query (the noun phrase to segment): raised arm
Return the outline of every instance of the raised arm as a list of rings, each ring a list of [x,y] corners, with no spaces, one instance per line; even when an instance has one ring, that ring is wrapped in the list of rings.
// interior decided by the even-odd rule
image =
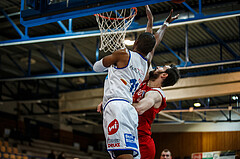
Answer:
[[[162,100],[162,96],[156,91],[148,91],[145,95],[143,99],[142,99],[137,103],[133,103],[133,105],[137,111],[138,113],[138,115],[142,115],[142,114],[153,106],[156,108],[159,108],[161,104]]]
[[[169,24],[179,17],[179,14],[175,15],[177,16],[172,17],[173,10],[173,8],[170,12],[169,16],[167,18],[164,23],[158,30],[154,35],[156,39],[156,43],[152,51],[153,52],[152,54],[154,55],[154,52],[156,48],[162,40],[165,32]]]
[[[174,21],[174,20],[178,18],[179,14],[175,15],[177,16],[172,17],[173,10],[173,8],[170,12],[169,16],[167,18],[164,22],[164,23],[157,31],[154,35],[156,39],[156,43],[153,49],[148,55],[148,61],[151,65],[151,62],[153,58],[156,47],[159,45],[162,40],[166,30],[169,24]],[[148,76],[148,72],[145,78],[145,80],[149,78]],[[149,71],[151,70],[150,68]]]
[[[152,32],[153,22],[153,16],[151,11],[148,5],[145,6],[146,10],[146,13],[148,21],[147,24],[146,31],[144,32],[147,32],[152,33],[153,31]]]

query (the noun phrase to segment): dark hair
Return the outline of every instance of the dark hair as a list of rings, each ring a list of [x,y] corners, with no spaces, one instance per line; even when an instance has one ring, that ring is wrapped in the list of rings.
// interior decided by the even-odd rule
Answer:
[[[165,149],[161,152],[170,152],[170,156],[171,154],[171,153],[169,149]]]
[[[141,33],[137,39],[137,51],[139,51],[144,54],[146,55],[150,52],[151,52],[154,46],[155,46],[156,40],[153,34],[152,34],[148,32],[143,32],[145,33]]]
[[[163,81],[162,86],[163,87],[169,86],[173,86],[179,79],[180,78],[180,74],[179,71],[175,65],[171,64],[170,67],[172,67],[168,69],[164,72],[168,74],[167,78]]]

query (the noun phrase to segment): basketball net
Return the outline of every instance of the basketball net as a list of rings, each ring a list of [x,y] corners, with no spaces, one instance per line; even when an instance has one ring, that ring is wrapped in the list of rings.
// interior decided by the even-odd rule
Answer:
[[[107,51],[113,52],[121,48],[125,48],[125,46],[124,42],[127,28],[130,26],[133,20],[137,13],[137,8],[134,7],[134,8],[118,10],[116,11],[112,11],[98,14],[94,14],[99,27],[100,32],[101,32],[100,36],[101,40],[101,44],[99,49],[104,51],[105,52],[109,52]]]

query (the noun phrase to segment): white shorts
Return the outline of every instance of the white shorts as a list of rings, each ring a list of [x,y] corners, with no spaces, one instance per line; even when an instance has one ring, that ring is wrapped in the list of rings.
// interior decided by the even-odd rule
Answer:
[[[133,156],[137,156],[133,159],[140,158],[140,155],[138,139],[138,134],[137,130],[138,124],[138,116],[137,112],[133,106],[127,101],[123,99],[111,99],[104,105],[103,106],[103,128],[106,140],[107,149],[111,156],[111,158],[115,158],[114,153],[113,155],[112,150],[133,150]]]

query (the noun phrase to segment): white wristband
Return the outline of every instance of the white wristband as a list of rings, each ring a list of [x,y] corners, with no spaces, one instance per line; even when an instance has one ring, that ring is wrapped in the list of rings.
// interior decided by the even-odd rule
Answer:
[[[96,62],[95,63],[93,66],[93,70],[96,72],[102,72],[106,71],[107,67],[104,66],[102,62],[104,60],[102,59]]]
[[[164,24],[167,26],[169,26],[169,23],[165,21]]]

